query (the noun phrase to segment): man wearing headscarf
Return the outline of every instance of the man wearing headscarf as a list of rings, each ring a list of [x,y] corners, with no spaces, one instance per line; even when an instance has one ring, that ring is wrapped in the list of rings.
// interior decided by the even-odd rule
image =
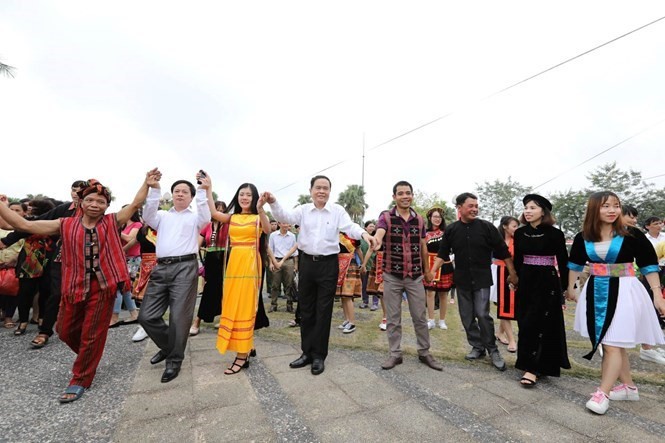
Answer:
[[[88,185],[80,194],[81,199],[80,212],[72,217],[50,220],[27,221],[7,208],[7,197],[0,194],[0,216],[17,229],[34,234],[53,235],[60,233],[62,241],[62,297],[57,328],[59,336],[77,355],[72,370],[73,375],[68,387],[58,399],[62,404],[78,400],[91,385],[104,349],[110,318],[112,314],[117,288],[130,283],[118,227],[128,221],[133,213],[138,210],[146,197],[150,184],[159,180],[161,175],[156,168],[147,173],[144,181],[131,204],[114,214],[105,214],[111,200],[110,190],[97,182]]]

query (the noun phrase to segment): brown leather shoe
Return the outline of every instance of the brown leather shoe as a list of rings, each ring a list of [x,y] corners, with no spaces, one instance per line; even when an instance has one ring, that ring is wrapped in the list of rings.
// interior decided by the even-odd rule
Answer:
[[[419,356],[419,360],[431,368],[440,371],[444,370],[443,369],[443,365],[435,360],[431,354],[429,354],[425,356]]]
[[[381,365],[382,369],[388,370],[394,368],[395,366],[403,363],[403,361],[402,357],[399,357],[391,356]]]

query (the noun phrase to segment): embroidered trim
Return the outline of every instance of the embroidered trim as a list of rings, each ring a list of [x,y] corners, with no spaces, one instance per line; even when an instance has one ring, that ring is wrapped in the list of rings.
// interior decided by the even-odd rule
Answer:
[[[620,263],[614,264],[594,263],[589,264],[589,269],[590,275],[601,277],[620,277],[635,276],[635,270],[632,263]]]
[[[555,256],[545,256],[525,255],[523,263],[528,265],[543,266],[555,266]]]

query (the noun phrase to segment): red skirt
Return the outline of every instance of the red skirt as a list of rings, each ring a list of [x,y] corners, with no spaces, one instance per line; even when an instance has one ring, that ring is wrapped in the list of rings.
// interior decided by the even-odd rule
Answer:
[[[439,292],[446,292],[450,290],[453,284],[453,273],[454,269],[451,260],[443,264],[434,277],[433,281],[428,283],[423,280],[424,286],[427,290]],[[437,253],[428,253],[429,265],[431,269],[437,256]]]
[[[156,253],[145,253],[141,255],[141,261],[138,276],[135,281],[132,293],[135,299],[139,301],[142,301],[151,273],[157,262]]]

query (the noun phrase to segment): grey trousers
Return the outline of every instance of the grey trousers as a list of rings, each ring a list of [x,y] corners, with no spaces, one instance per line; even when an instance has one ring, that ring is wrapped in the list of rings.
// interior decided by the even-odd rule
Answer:
[[[272,272],[272,284],[270,292],[271,305],[276,307],[278,304],[278,299],[282,286],[284,287],[284,294],[287,299],[287,306],[293,306],[292,289],[294,283],[295,269],[295,263],[294,259],[290,259],[283,262],[281,269],[267,272]]]
[[[139,314],[139,322],[149,336],[166,356],[166,368],[179,368],[183,360],[196,301],[198,278],[198,263],[195,259],[189,261],[167,264],[157,264],[151,274]],[[168,326],[164,321],[163,317],[168,308],[170,309]]]
[[[480,350],[486,350],[490,353],[497,350],[493,319],[489,312],[489,304],[490,288],[483,288],[476,290],[464,290],[458,287],[457,290],[459,311],[461,320],[465,329],[468,343],[475,349]]]
[[[426,312],[426,296],[422,276],[415,279],[407,278],[401,279],[390,274],[384,272],[384,289],[383,298],[386,314],[387,326],[386,330],[391,356],[402,357],[401,345],[402,331],[402,293],[406,292],[409,309],[414,327],[417,341],[417,351],[419,356],[425,356],[429,354],[430,343]]]

